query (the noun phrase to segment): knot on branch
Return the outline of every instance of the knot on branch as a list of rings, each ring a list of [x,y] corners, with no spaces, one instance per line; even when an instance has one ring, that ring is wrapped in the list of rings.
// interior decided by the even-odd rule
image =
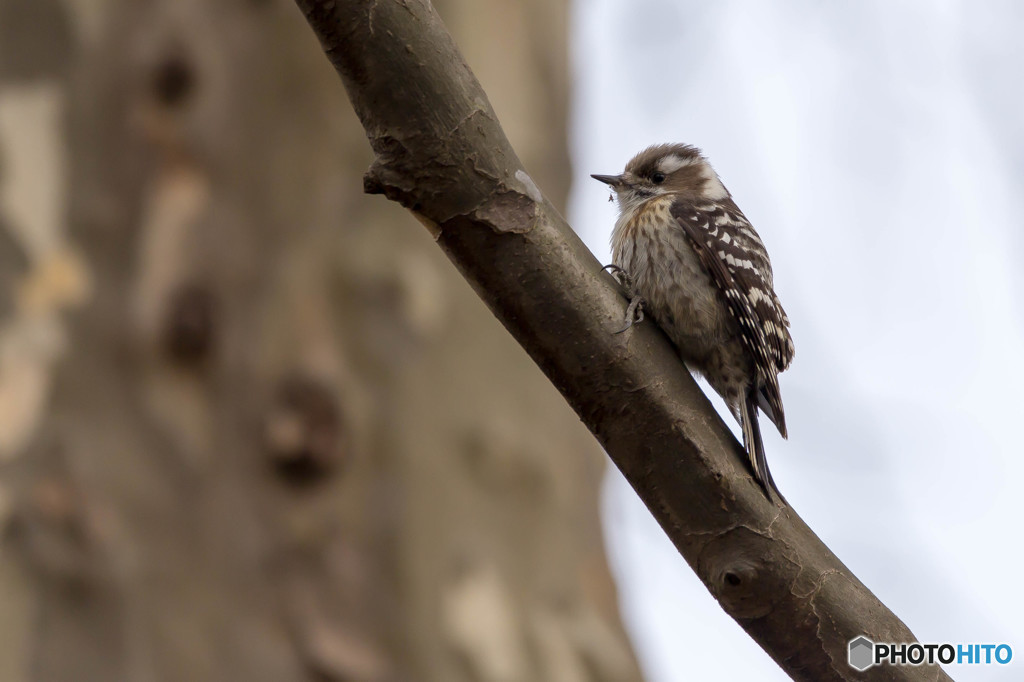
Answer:
[[[538,206],[544,203],[543,195],[528,173],[506,163],[507,154],[497,152],[481,154],[456,140],[439,142],[421,134],[403,137],[393,134],[383,134],[371,138],[376,157],[363,177],[363,190],[369,194],[381,194],[437,225],[442,226],[455,218],[466,217],[476,223],[482,223],[495,232],[526,233],[532,229],[538,216]]]
[[[455,209],[466,196],[480,196],[479,188],[470,179],[454,158],[451,149],[421,133],[409,136],[379,135],[371,140],[376,157],[363,177],[363,189],[366,194],[381,194],[413,211],[430,215],[432,220],[440,222],[437,216],[446,217],[459,212]]]
[[[773,610],[775,605],[789,594],[798,573],[797,567],[781,553],[777,545],[772,540],[743,526],[726,532],[708,543],[702,551],[698,563],[697,570],[722,606],[734,618],[752,619],[767,615]]]

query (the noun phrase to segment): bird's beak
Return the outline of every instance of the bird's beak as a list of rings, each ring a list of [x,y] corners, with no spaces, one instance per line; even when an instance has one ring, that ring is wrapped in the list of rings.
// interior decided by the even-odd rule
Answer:
[[[620,175],[607,175],[593,174],[591,177],[614,188],[621,187],[624,183],[623,177]]]

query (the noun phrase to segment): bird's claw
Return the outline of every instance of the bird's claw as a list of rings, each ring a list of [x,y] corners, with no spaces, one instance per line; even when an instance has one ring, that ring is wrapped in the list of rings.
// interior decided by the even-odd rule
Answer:
[[[610,264],[603,267],[602,270],[607,270],[620,285],[624,290],[626,295],[630,300],[625,316],[625,326],[614,333],[620,334],[626,331],[636,324],[642,322],[644,318],[643,299],[634,292],[632,278],[624,269],[617,265]]]
[[[607,270],[620,285],[627,289],[629,295],[632,297],[632,279],[628,273],[622,268],[615,264],[610,264],[602,267],[602,270]]]

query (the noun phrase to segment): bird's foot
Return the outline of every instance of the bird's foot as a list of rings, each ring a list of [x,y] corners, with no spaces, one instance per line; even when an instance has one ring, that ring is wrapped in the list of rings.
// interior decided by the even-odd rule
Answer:
[[[625,326],[614,333],[620,334],[628,330],[635,324],[642,322],[644,318],[643,298],[634,292],[632,279],[628,273],[620,267],[614,264],[603,266],[602,270],[608,270],[613,277],[620,285],[623,289],[626,297],[630,299],[625,314]]]
[[[631,299],[626,311],[625,318],[625,326],[621,329],[615,332],[615,334],[620,334],[628,330],[635,324],[642,322],[644,318],[643,300],[639,295],[634,295]]]

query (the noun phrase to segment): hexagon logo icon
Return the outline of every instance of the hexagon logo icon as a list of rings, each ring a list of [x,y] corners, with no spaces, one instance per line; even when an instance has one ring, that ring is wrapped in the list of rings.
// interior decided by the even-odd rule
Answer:
[[[864,671],[871,667],[874,663],[874,643],[863,635],[854,639],[849,642],[848,658],[849,665],[859,671]]]

